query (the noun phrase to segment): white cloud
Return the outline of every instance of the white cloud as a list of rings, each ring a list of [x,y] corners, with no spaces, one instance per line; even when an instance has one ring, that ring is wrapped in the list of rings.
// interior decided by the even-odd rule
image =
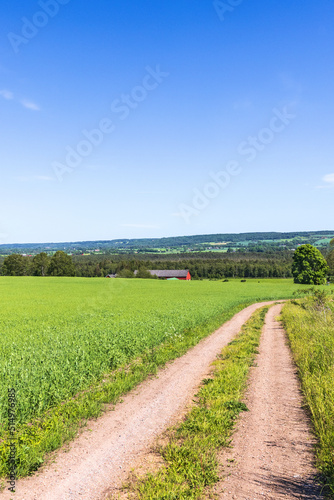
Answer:
[[[327,183],[332,184],[334,185],[334,173],[330,173],[332,174],[328,174],[323,177],[323,181]]]
[[[12,92],[5,89],[1,90],[0,91],[0,97],[1,95],[4,99],[9,100],[10,100],[14,98],[14,96]]]
[[[40,106],[31,100],[27,99],[22,99],[18,102],[25,108],[34,111],[40,111]],[[14,99],[14,93],[6,89],[1,89],[0,92],[0,96],[5,99],[8,100],[15,100],[17,103],[17,99]]]
[[[322,181],[326,183],[325,184],[316,186],[316,189],[327,189],[334,188],[334,173],[330,173],[332,174],[328,174],[322,177]]]
[[[20,101],[22,105],[23,106],[28,109],[34,111],[39,111],[40,109],[40,108],[37,104],[32,101],[26,100],[24,99]]]

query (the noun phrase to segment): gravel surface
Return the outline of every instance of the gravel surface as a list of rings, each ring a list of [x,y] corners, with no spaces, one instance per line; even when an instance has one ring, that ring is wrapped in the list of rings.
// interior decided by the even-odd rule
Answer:
[[[223,348],[239,331],[255,310],[269,302],[251,305],[236,315],[219,329],[185,354],[159,371],[158,377],[145,381],[123,398],[123,402],[116,405],[114,411],[108,411],[97,420],[88,422],[87,427],[79,437],[71,443],[69,450],[60,450],[57,454],[54,462],[32,477],[18,481],[15,495],[6,491],[0,494],[0,499],[35,500],[100,500],[106,497],[106,492],[122,485],[132,467],[149,448],[159,434],[177,421],[178,416],[196,393],[201,380],[210,372],[210,365]]]
[[[310,430],[310,422],[303,408],[303,401],[295,367],[283,328],[275,319],[280,313],[282,305],[271,307],[268,313],[255,366],[251,370],[251,374],[245,403],[250,411],[242,413],[233,440],[233,448],[231,452],[223,452],[220,460],[226,473],[231,472],[217,487],[216,492],[220,499],[255,500],[262,499],[270,500],[293,499],[321,499],[320,491],[315,482],[316,471],[314,467],[314,446],[315,442]]]

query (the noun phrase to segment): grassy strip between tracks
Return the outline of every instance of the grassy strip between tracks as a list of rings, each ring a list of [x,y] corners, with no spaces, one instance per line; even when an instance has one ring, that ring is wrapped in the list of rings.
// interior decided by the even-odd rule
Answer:
[[[214,365],[213,378],[204,380],[203,385],[196,397],[195,405],[178,428],[169,430],[167,442],[158,450],[165,464],[158,470],[143,477],[132,477],[128,485],[124,489],[124,494],[131,499],[149,500],[157,499],[161,500],[192,499],[206,498],[210,493],[210,487],[219,481],[218,470],[218,452],[223,447],[229,446],[231,439],[231,433],[240,412],[247,411],[246,405],[241,401],[247,384],[248,374],[257,353],[265,316],[269,308],[265,307],[255,312],[251,319],[244,325],[240,334],[224,349]]]
[[[322,475],[324,486],[323,492],[333,499],[334,495],[334,302],[332,297],[320,291],[315,291],[315,295],[307,297],[303,300],[290,302],[283,308],[282,317],[289,339],[290,344],[298,370],[307,406],[310,412],[318,443],[316,451],[316,464]]]
[[[142,356],[126,366],[120,367],[111,373],[105,375],[103,381],[80,393],[74,397],[49,410],[43,417],[18,427],[15,432],[14,441],[10,440],[9,434],[5,433],[0,443],[0,475],[3,487],[5,478],[11,476],[13,469],[13,463],[11,459],[11,444],[15,443],[16,478],[23,477],[31,474],[39,468],[48,460],[49,454],[76,436],[81,427],[85,425],[88,419],[98,417],[108,405],[117,403],[121,397],[149,376],[156,374],[158,368],[163,366],[167,362],[185,354],[189,348],[195,345],[238,312],[251,303],[244,303],[225,311],[220,315],[195,328],[187,330],[172,340],[146,352]]]

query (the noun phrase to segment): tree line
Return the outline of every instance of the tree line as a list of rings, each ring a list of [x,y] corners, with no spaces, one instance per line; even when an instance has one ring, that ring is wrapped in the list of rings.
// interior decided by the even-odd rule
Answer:
[[[24,256],[20,254],[11,254],[5,258],[1,268],[1,274],[7,276],[76,276],[76,269],[71,257],[62,251],[58,251],[50,258],[47,254],[42,252],[33,257]]]
[[[291,259],[280,259],[270,258],[266,259],[234,258],[192,258],[160,259],[127,258],[116,256],[112,258],[100,256],[93,256],[89,258],[72,257],[61,251],[57,251],[51,258],[43,252],[33,257],[23,256],[19,254],[13,254],[6,257],[1,268],[1,274],[5,276],[66,276],[89,277],[103,277],[109,274],[115,274],[119,277],[134,277],[134,271],[139,270],[137,277],[150,277],[147,269],[189,269],[193,279],[251,278],[285,278],[292,277],[291,270]]]
[[[33,257],[12,254],[5,258],[0,271],[3,276],[66,276],[89,277],[103,277],[113,273],[120,277],[129,278],[134,277],[134,271],[139,270],[137,277],[146,278],[151,277],[147,270],[152,269],[162,270],[181,269],[189,269],[192,279],[258,278],[286,278],[297,277],[301,281],[301,269],[293,273],[293,256],[289,253],[277,255],[249,254],[242,255],[238,254],[225,254],[218,259],[217,254],[211,255],[201,254],[185,256],[181,254],[173,256],[156,257],[139,255],[135,257],[131,255],[125,256],[116,255],[112,256],[101,255],[93,256],[71,256],[62,251],[58,251],[51,257],[42,252]],[[328,273],[334,280],[334,240],[325,255],[329,269]],[[301,261],[306,260],[302,256]],[[299,248],[308,247],[305,245]]]

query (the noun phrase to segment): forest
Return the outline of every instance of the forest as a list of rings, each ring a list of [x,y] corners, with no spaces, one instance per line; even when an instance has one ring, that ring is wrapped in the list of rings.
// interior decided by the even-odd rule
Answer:
[[[110,255],[69,256],[58,250],[51,259],[47,254],[42,253],[32,257],[13,254],[2,260],[1,275],[24,276],[66,276],[89,277],[103,277],[109,274],[116,274],[120,277],[132,277],[133,271],[149,269],[189,269],[193,279],[253,278],[292,278],[291,268],[292,262],[292,256],[290,252],[275,254],[240,253],[222,254],[218,258],[216,253],[197,254],[185,256],[181,254],[172,256],[132,255]]]

